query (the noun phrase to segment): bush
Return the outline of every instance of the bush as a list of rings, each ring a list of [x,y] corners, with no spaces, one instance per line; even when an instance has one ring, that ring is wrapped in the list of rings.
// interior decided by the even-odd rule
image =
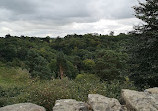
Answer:
[[[116,99],[120,99],[120,93],[122,88],[135,89],[136,89],[133,85],[133,83],[128,80],[128,78],[124,81],[119,82],[121,81],[116,80],[109,82],[100,81],[100,78],[93,74],[79,74],[76,78],[75,80],[70,80],[67,78],[60,79],[46,80],[41,80],[37,78],[33,79],[30,79],[29,73],[25,70],[14,68],[15,69],[0,68],[0,78],[5,80],[3,81],[0,80],[1,87],[0,88],[0,106],[2,106],[12,104],[28,102],[34,103],[38,105],[40,105],[46,108],[47,110],[48,111],[52,111],[52,108],[56,100],[61,99],[75,99],[79,101],[87,101],[88,94],[100,94],[104,96],[118,98]]]
[[[29,101],[36,104],[43,106],[49,111],[52,111],[52,108],[56,100],[61,99],[66,99],[71,98],[72,92],[70,92],[69,86],[72,85],[74,85],[66,78],[62,79],[61,81],[61,79],[57,79],[49,81],[37,81],[32,83],[30,88],[28,90],[30,96]]]
[[[100,80],[101,79],[97,76],[93,74],[88,74],[84,73],[82,74],[78,74],[75,80],[78,82],[83,82],[81,81],[86,82],[99,82]]]
[[[106,90],[106,96],[112,98],[118,98],[116,99],[121,100],[121,89],[126,89],[137,90],[137,88],[135,87],[133,82],[128,80],[122,81],[116,80],[114,80],[112,81],[107,84],[105,84],[107,89]]]
[[[1,67],[0,70],[0,86],[1,84],[0,91],[0,106],[4,106],[6,105],[19,103],[23,102],[27,102],[28,95],[27,97],[25,90],[26,89],[28,88],[28,84],[30,80],[31,82],[29,74],[27,70],[23,70],[19,68],[11,68]]]
[[[95,78],[93,82],[92,82],[88,80],[84,79],[84,81],[80,81],[79,79],[74,81],[68,79],[68,78],[65,78],[61,79],[56,79],[49,81],[42,81],[38,80],[31,83],[29,89],[27,89],[27,93],[28,91],[30,96],[28,100],[33,103],[43,106],[49,111],[51,111],[54,104],[56,100],[61,99],[75,99],[79,101],[87,101],[88,94],[93,93],[98,93],[104,95],[105,95],[106,87],[104,87],[104,83],[103,85],[99,80],[97,82]],[[90,76],[92,76],[91,74]]]

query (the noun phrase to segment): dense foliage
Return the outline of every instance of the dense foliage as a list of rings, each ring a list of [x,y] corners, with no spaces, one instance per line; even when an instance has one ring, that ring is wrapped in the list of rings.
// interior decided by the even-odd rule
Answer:
[[[109,81],[115,79],[122,78],[123,79],[126,74],[127,67],[126,63],[128,59],[127,53],[121,51],[121,47],[120,43],[125,39],[127,39],[127,35],[111,36],[104,35],[96,36],[91,34],[81,35],[74,35],[68,35],[63,38],[49,38],[23,37],[8,36],[8,35],[4,38],[0,38],[0,61],[9,66],[16,67],[20,67],[24,69],[27,69],[33,78],[36,77],[43,79],[60,78],[67,77],[71,79],[75,79],[76,75],[82,73],[89,73],[97,75],[104,80]]]
[[[142,26],[138,26],[135,31],[137,32],[132,36],[134,36],[132,40],[133,40],[135,45],[132,44],[132,48],[131,53],[132,54],[131,61],[132,64],[131,77],[136,83],[138,85],[144,87],[145,84],[150,87],[158,86],[158,44],[158,1],[156,0],[146,0],[146,2],[144,3],[138,3],[141,5],[134,7],[136,13],[136,17],[140,19],[145,22]]]

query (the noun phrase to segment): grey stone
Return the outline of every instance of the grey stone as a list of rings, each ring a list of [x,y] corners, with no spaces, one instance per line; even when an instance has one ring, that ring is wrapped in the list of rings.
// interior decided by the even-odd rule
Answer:
[[[158,99],[156,98],[154,97],[156,97],[155,93],[154,95],[149,93],[145,91],[146,92],[140,92],[132,90],[124,89],[123,88],[121,95],[122,95],[122,99],[125,101],[127,109],[130,111],[158,111]]]
[[[60,99],[62,100],[57,100],[54,107],[53,106],[53,111],[88,111],[88,105],[86,103],[74,100],[75,99]]]
[[[88,102],[91,107],[92,107],[93,111],[120,111],[121,110],[121,106],[118,100],[114,98],[108,98],[104,96],[97,94],[89,94],[88,97]]]
[[[145,91],[150,93],[151,94],[158,94],[158,87],[153,87],[155,88],[150,88],[145,90]]]
[[[0,108],[0,111],[46,111],[44,107],[39,106],[35,104],[29,103],[19,103],[21,104],[17,104],[5,106]]]
[[[144,92],[149,93],[147,94],[153,97],[158,101],[158,87],[153,87],[155,88],[150,88],[145,90]]]

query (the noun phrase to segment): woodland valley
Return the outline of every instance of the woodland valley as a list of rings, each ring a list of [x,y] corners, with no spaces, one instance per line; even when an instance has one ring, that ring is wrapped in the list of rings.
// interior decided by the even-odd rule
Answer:
[[[36,37],[21,36],[19,37],[8,34],[4,37],[0,37],[0,106],[5,106],[11,104],[29,102],[44,106],[49,111],[51,111],[54,100],[70,98],[86,102],[88,94],[100,94],[109,97],[120,99],[120,93],[121,89],[132,89],[140,91],[152,87],[158,87],[158,0],[147,0],[144,4],[140,3],[138,7],[134,7],[136,17],[146,23],[143,25],[134,27],[133,31],[126,34],[122,33],[115,35],[113,31],[109,35],[93,34],[86,34],[82,35],[76,34],[68,35],[63,38],[59,37],[55,38],[51,38],[48,36],[44,38]]]

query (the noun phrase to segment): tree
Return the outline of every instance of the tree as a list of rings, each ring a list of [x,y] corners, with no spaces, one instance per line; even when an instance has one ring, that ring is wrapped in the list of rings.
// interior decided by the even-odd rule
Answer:
[[[42,79],[51,79],[52,75],[50,72],[50,70],[48,66],[48,62],[45,60],[47,59],[45,59],[41,56],[37,56],[39,57],[34,58],[34,64],[33,71],[31,73],[32,76],[35,77],[40,77]]]
[[[111,36],[114,36],[114,31],[112,31],[108,34]]]
[[[1,43],[3,44],[0,44],[0,57],[2,57],[7,61],[12,61],[17,55],[17,49],[14,45],[5,43]]]
[[[52,59],[49,65],[49,69],[50,68],[52,73],[55,78],[59,77],[58,76],[58,68],[56,59]]]
[[[136,32],[133,38],[133,40],[136,44],[134,45],[132,44],[133,49],[132,47],[131,59],[130,64],[131,62],[131,77],[135,82],[138,85],[143,87],[146,85],[151,87],[158,86],[158,61],[158,37],[158,1],[156,0],[146,0],[146,2],[144,3],[139,3],[139,6],[135,6],[134,8],[136,13],[135,16],[144,22],[146,23],[141,26],[137,26],[137,29],[136,27],[135,32]]]
[[[49,43],[50,43],[50,37],[48,36],[44,38],[43,39],[43,40]]]
[[[57,70],[59,71],[58,75],[59,73],[58,78],[59,76],[62,80],[63,78],[63,77],[67,76],[68,77],[71,79],[74,79],[75,78],[78,71],[76,67],[69,61],[67,60],[63,52],[59,52],[57,55],[56,62],[57,66]]]
[[[64,72],[65,74],[66,64],[66,60],[63,52],[59,52],[57,55],[57,65],[59,68],[59,76],[61,79],[65,76]]]
[[[29,71],[30,72],[32,77],[40,77],[42,79],[51,79],[52,75],[50,71],[50,68],[48,67],[48,63],[45,58],[44,58],[37,53],[37,52],[33,50],[29,50],[27,55],[26,58],[26,63],[28,67]]]
[[[127,55],[128,54],[119,53],[115,51],[111,50],[102,50],[97,53],[96,62],[95,73],[103,80],[110,81],[115,79],[119,79],[121,80],[125,75],[127,67],[126,63],[128,58]]]
[[[158,29],[158,1],[156,0],[146,0],[146,2],[144,3],[139,2],[139,6],[134,6],[135,12],[136,13],[135,16],[140,19],[144,22],[145,22],[145,24],[141,26],[139,26],[137,27],[137,31],[143,32],[148,31],[157,31]]]
[[[5,35],[5,38],[8,38],[13,37],[9,34]]]
[[[66,72],[65,72],[67,77],[71,79],[75,79],[76,75],[77,77],[78,71],[77,69],[70,61],[66,61],[67,67],[66,68]]]
[[[72,56],[72,58],[71,59],[74,65],[74,68],[75,66],[80,74],[82,67],[82,61],[80,57],[78,56]]]
[[[84,61],[83,59],[83,64],[84,70],[88,72],[89,73],[93,73],[93,70],[95,66],[95,62],[91,59],[85,59]]]

